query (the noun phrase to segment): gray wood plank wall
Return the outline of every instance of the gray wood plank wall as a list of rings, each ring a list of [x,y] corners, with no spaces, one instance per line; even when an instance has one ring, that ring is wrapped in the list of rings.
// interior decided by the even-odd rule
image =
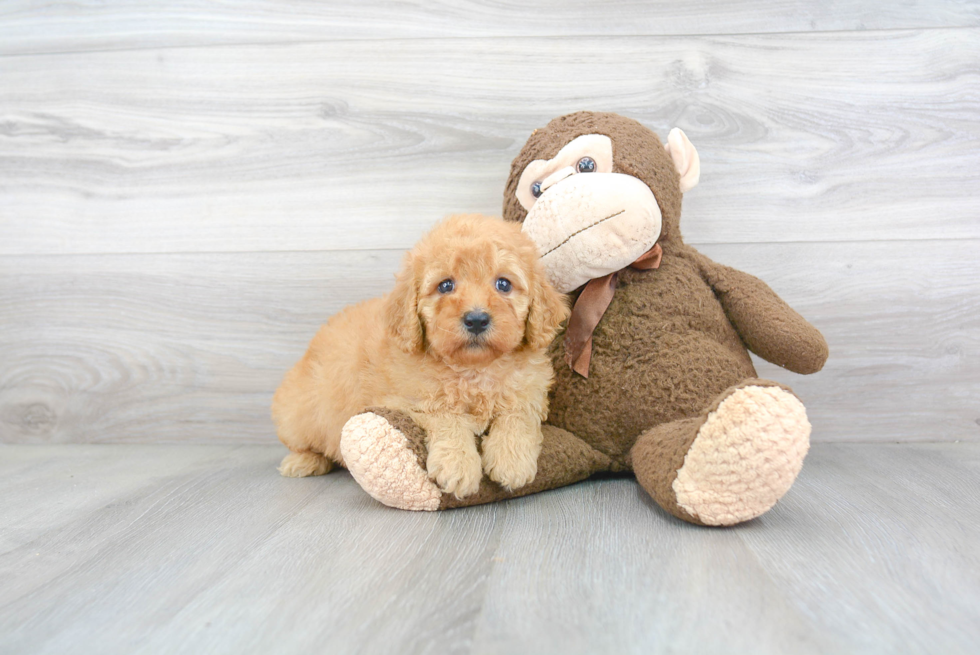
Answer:
[[[699,2],[424,3],[255,1],[230,4],[197,0],[159,8],[139,2],[32,3],[22,0],[0,6],[0,442],[274,442],[267,407],[273,390],[322,320],[346,304],[386,291],[403,251],[439,217],[458,210],[498,214],[509,163],[531,131],[551,118],[576,109],[613,110],[638,119],[662,134],[682,126],[702,154],[702,183],[686,197],[682,226],[687,238],[714,258],[762,277],[826,334],[833,354],[823,373],[802,378],[761,363],[761,374],[792,384],[810,408],[815,441],[977,440],[980,436],[980,78],[980,2],[824,3],[814,0]]]

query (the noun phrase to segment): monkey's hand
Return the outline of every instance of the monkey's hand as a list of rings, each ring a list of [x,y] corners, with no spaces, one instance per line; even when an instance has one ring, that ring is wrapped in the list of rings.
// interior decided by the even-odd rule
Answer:
[[[828,346],[820,332],[789,306],[761,280],[741,271],[716,263],[699,254],[701,273],[713,289],[726,314],[742,340],[749,349],[764,359],[796,373],[809,374],[820,371],[828,356]]]

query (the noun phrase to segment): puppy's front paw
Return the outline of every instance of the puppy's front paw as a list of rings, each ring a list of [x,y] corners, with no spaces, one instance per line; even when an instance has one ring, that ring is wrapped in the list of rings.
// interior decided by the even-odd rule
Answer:
[[[512,441],[508,443],[497,435],[492,435],[483,441],[483,454],[482,459],[483,469],[491,479],[510,491],[520,488],[533,481],[537,471],[537,459],[540,452],[540,446],[526,441]]]
[[[435,480],[439,487],[446,493],[453,493],[456,497],[461,499],[473,494],[478,490],[482,474],[480,457],[476,450],[475,445],[462,445],[444,441],[430,444],[427,460],[427,469],[429,477]]]

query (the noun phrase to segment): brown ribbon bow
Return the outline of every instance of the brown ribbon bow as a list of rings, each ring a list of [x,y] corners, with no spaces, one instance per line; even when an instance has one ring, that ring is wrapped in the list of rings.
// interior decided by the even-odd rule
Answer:
[[[566,361],[573,370],[587,379],[592,349],[592,334],[612,300],[616,287],[619,270],[600,278],[594,279],[587,283],[573,306],[564,341]],[[638,270],[649,270],[659,268],[662,257],[662,249],[658,243],[628,266]]]

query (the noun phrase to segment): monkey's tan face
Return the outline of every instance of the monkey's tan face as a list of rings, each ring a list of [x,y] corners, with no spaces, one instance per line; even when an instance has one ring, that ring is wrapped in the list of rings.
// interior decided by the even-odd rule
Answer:
[[[634,176],[614,172],[613,143],[607,135],[589,134],[572,139],[552,159],[531,161],[522,172],[516,192],[517,199],[528,212],[522,230],[535,241],[550,281],[560,292],[567,293],[592,280],[627,267],[655,245],[662,229],[662,215],[655,196],[648,185]],[[681,131],[674,129],[666,147],[679,170],[678,157],[687,157],[687,169],[697,168],[694,174],[681,175],[682,192],[698,181],[697,154]]]

